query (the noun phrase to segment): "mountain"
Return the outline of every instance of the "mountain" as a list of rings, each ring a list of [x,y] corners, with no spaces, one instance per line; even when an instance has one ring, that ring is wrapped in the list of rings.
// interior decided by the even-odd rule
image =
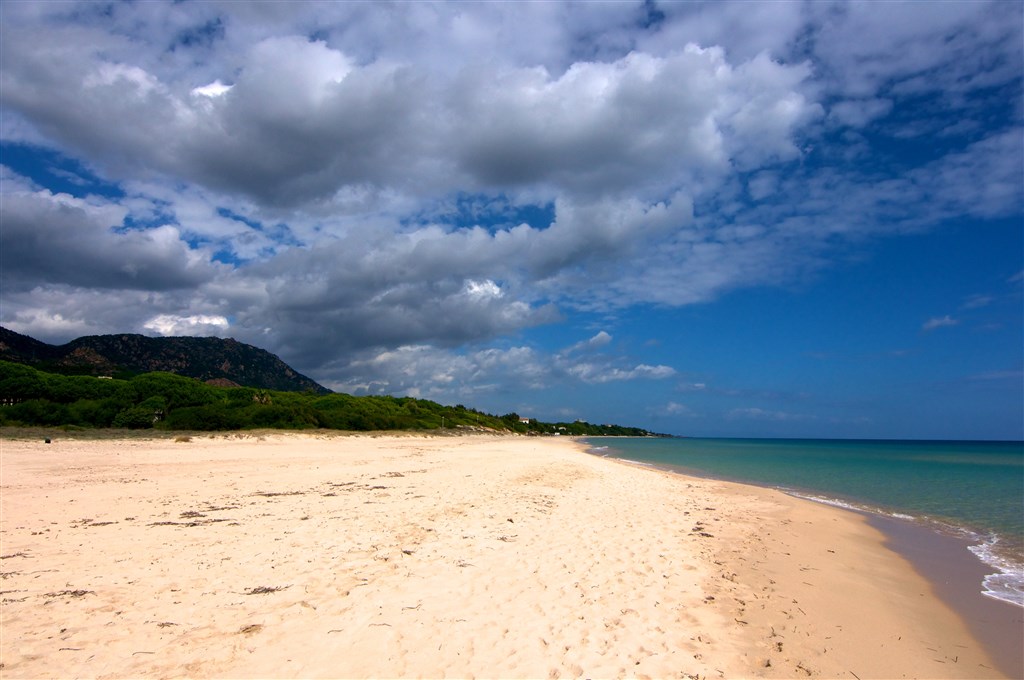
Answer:
[[[168,372],[225,385],[233,383],[242,386],[285,391],[331,393],[328,389],[292,369],[276,356],[262,349],[230,339],[210,337],[150,337],[134,334],[84,336],[61,346],[51,345],[0,327],[0,359],[30,365],[39,369],[57,373],[97,375],[134,374],[158,371]]]

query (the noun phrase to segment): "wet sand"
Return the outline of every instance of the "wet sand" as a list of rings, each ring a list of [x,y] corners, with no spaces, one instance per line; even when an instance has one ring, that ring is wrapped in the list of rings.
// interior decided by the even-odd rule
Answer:
[[[953,609],[993,660],[1000,672],[1011,678],[1024,678],[1024,608],[986,596],[982,593],[984,578],[993,572],[993,568],[980,560],[968,548],[973,544],[966,538],[906,519],[848,508],[884,534],[883,544],[904,558],[930,584],[932,593]],[[666,464],[652,464],[651,467],[690,477],[747,484],[741,480],[722,479],[695,469]],[[764,484],[765,489],[775,488]]]
[[[683,476],[587,455],[570,440],[506,437],[350,437],[275,434],[130,441],[0,441],[0,566],[3,594],[0,651],[3,677],[650,677],[661,678],[776,677],[880,678],[1005,677],[965,624],[903,557],[884,547],[885,535],[859,515],[764,489]]]
[[[932,585],[936,595],[956,611],[1006,675],[1012,678],[1024,678],[1024,608],[982,595],[983,578],[994,570],[969,552],[970,541],[960,537],[947,535],[902,519],[867,514],[869,522],[885,533],[887,546],[906,558]]]

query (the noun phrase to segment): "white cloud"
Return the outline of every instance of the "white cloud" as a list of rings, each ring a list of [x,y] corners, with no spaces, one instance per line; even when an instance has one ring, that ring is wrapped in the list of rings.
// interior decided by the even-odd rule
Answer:
[[[967,298],[961,306],[962,309],[975,309],[985,307],[991,304],[994,299],[992,295],[976,294]]]
[[[166,314],[161,314],[152,318],[143,324],[144,328],[165,336],[206,335],[221,335],[229,328],[229,322],[225,317],[212,315],[193,315],[185,316]]]
[[[221,96],[225,94],[231,90],[233,86],[223,84],[219,79],[207,85],[195,88],[191,90],[191,95],[213,98]]]
[[[581,362],[570,365],[564,368],[568,374],[586,383],[597,384],[618,381],[625,381],[639,379],[663,379],[675,375],[676,371],[671,367],[663,365],[652,366],[645,364],[641,364],[629,369],[625,369],[601,363]]]
[[[893,109],[893,101],[886,99],[861,99],[859,100],[847,100],[839,102],[830,108],[830,116],[841,124],[861,128],[875,120],[888,114]]]
[[[197,314],[217,316],[215,309],[204,300],[205,296],[202,292],[135,290],[114,290],[99,288],[80,288],[67,285],[54,285],[19,291],[4,291],[4,326],[47,342],[60,344],[83,335],[129,332],[147,334],[152,332],[143,325],[152,318],[154,310],[165,310],[164,313],[185,317]],[[248,338],[260,346],[267,346],[254,335]],[[149,309],[149,314],[139,314],[141,309]],[[210,328],[211,334],[216,334],[216,328]]]
[[[913,3],[844,3],[840,5],[813,3],[808,6],[819,25],[815,51],[836,77],[831,86],[850,96],[868,97],[893,84],[907,91],[927,89],[951,93],[980,86],[978,80],[996,82],[1019,78],[1011,61],[989,60],[986,55],[1014,50],[1019,53],[1020,45],[1012,42],[1020,36],[1019,12],[1003,2],[953,2],[939,4],[925,12]]]
[[[610,343],[612,339],[612,336],[604,330],[600,331],[587,341],[587,346],[593,348],[602,347]]]
[[[612,341],[612,336],[604,330],[602,330],[590,338],[577,343],[567,348],[563,351],[563,355],[567,355],[574,352],[588,351],[598,349],[607,345]]]
[[[501,298],[503,295],[501,288],[494,282],[489,279],[481,281],[476,281],[470,280],[466,282],[464,291],[467,296],[472,299]]]
[[[679,403],[674,401],[671,401],[663,406],[652,411],[655,415],[662,416],[667,416],[673,418],[678,418],[697,419],[706,417],[703,413],[695,410],[688,405]]]
[[[89,323],[82,317],[66,318],[60,313],[50,314],[38,309],[27,309],[5,321],[4,325],[12,330],[40,339],[59,338],[64,340],[89,334]]]
[[[621,381],[666,379],[676,374],[675,369],[663,365],[631,364],[626,356],[595,356],[577,359],[570,356],[572,349],[587,345],[586,341],[559,352],[548,352],[528,346],[500,348],[491,347],[461,351],[442,349],[428,345],[408,345],[363,353],[362,357],[346,362],[338,362],[328,367],[326,373],[331,376],[321,381],[330,388],[351,393],[398,393],[458,401],[477,395],[512,389],[541,390],[569,380],[592,385]],[[597,333],[597,347],[604,346],[602,335]]]
[[[664,365],[654,365],[640,364],[633,369],[630,373],[632,377],[642,377],[652,379],[662,379],[670,377],[677,373],[672,367]]]
[[[459,353],[424,345],[409,345],[372,353],[336,367],[332,371],[337,377],[325,379],[324,384],[336,390],[355,394],[376,393],[406,394],[434,399],[444,398],[455,401],[490,392],[511,383],[534,389],[543,388],[548,374],[545,358],[529,347],[491,348]]]
[[[747,408],[738,408],[730,410],[726,417],[730,419],[773,421],[778,422],[805,421],[817,419],[815,415],[801,414],[755,407],[749,407]]]
[[[701,44],[725,46],[732,58],[749,59],[763,52],[780,55],[789,50],[788,45],[797,38],[801,30],[806,30],[805,7],[800,3],[717,3],[713,6],[701,3],[658,3],[657,8],[668,16],[657,31],[638,36],[639,44],[645,49],[661,52],[691,41]]]
[[[922,331],[931,331],[939,328],[955,326],[959,324],[959,320],[952,318],[949,314],[942,317],[934,317],[926,321],[922,326]]]

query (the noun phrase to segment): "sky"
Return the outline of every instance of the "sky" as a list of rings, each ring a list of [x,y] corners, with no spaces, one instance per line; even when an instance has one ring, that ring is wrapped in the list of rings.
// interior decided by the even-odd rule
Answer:
[[[1024,5],[1020,2],[423,2],[8,2],[0,10],[0,325],[53,344],[106,332],[230,337],[266,349],[330,389],[353,394],[407,395],[543,420],[615,423],[688,436],[979,439],[1024,439]]]

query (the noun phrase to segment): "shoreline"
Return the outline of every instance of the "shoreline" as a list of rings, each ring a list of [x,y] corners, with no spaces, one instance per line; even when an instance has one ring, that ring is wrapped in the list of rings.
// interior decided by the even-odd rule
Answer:
[[[485,436],[452,437],[273,433],[193,437],[192,441],[56,439],[52,445],[2,438],[3,643],[0,649],[5,677],[241,676],[364,677],[727,677],[1005,677],[965,625],[903,557],[883,546],[884,535],[857,514],[758,487],[689,477],[586,454],[584,444],[570,440]]]
[[[964,548],[983,566],[979,592],[987,599],[992,599],[1024,610],[1024,600],[1020,600],[1021,594],[1000,583],[1001,578],[1020,573],[1019,557],[1013,554],[1003,555],[1000,548],[993,545],[1007,538],[988,530],[970,526],[958,519],[936,519],[906,514],[913,511],[887,510],[857,499],[844,499],[819,490],[720,474],[697,468],[669,463],[633,459],[606,454],[607,445],[595,446],[591,440],[608,438],[580,437],[589,454],[613,458],[624,462],[672,472],[680,475],[776,490],[794,497],[878,518],[882,521],[905,522],[918,529],[950,539],[949,545],[962,543]]]
[[[928,581],[935,595],[955,611],[1008,677],[1024,677],[1024,660],[1019,641],[1024,638],[1024,607],[986,594],[984,590],[985,578],[999,572],[998,568],[985,561],[971,549],[978,542],[967,537],[939,531],[936,527],[921,523],[914,518],[896,515],[822,497],[812,492],[797,491],[752,481],[727,478],[686,467],[616,457],[606,452],[607,446],[595,447],[587,441],[580,441],[589,454],[651,469],[663,471],[686,478],[704,479],[775,491],[797,499],[859,515],[885,535],[884,545],[908,561],[915,571]]]
[[[981,584],[985,576],[991,573],[991,566],[984,562],[968,549],[973,542],[964,538],[940,533],[930,528],[906,520],[864,512],[871,524],[884,533],[888,547],[908,560],[918,572],[931,583],[934,593],[958,614],[1008,677],[1024,677],[1024,656],[1020,647],[1024,634],[1024,607],[985,595],[978,587],[971,587],[971,583]]]

